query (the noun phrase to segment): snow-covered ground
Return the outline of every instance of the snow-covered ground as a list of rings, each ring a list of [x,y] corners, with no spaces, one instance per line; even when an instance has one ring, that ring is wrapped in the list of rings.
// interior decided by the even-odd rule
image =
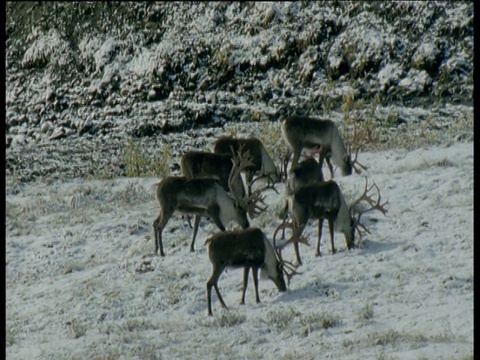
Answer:
[[[365,173],[342,178],[337,172],[336,177],[349,202],[362,192],[365,176],[380,187],[383,199],[388,201],[388,216],[373,212],[365,218],[372,234],[367,234],[354,250],[346,251],[342,233],[336,236],[337,254],[331,256],[327,230],[321,259],[315,257],[316,224],[312,222],[307,228],[311,246],[301,248],[303,263],[286,293],[279,293],[270,280],[260,280],[260,304],[255,303],[253,285],[250,281],[245,305],[240,305],[243,270],[229,270],[220,277],[219,286],[228,308],[224,311],[213,293],[213,318],[207,315],[206,282],[212,272],[204,243],[205,239],[217,230],[209,220],[202,219],[195,253],[188,252],[192,231],[180,216],[173,217],[164,231],[166,258],[155,256],[151,224],[159,212],[152,185],[159,180],[151,178],[34,183],[9,185],[6,201],[6,353],[8,359],[299,359],[473,359],[473,143],[457,143],[450,146],[419,149],[410,152],[398,150],[360,154],[359,160],[370,168]],[[278,216],[284,200],[269,189],[267,195],[268,211],[250,223],[261,228],[271,237],[280,220]],[[284,257],[293,258],[293,248],[284,250]]]

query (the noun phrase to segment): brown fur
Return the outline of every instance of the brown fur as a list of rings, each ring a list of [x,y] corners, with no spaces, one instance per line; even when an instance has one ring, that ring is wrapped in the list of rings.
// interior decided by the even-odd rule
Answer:
[[[326,219],[329,225],[332,253],[336,252],[334,245],[334,226],[344,233],[348,250],[354,247],[354,228],[344,199],[340,189],[332,179],[328,181],[304,185],[298,188],[289,200],[289,211],[298,232],[302,233],[309,219],[318,219],[318,237],[315,256],[320,256],[320,243],[322,232],[323,220]],[[297,262],[301,265],[298,243],[294,243]]]
[[[246,182],[247,182],[248,193],[251,194],[251,190],[250,186],[254,175],[263,176],[268,176],[274,182],[280,181],[280,175],[278,169],[276,169],[273,161],[266,151],[261,141],[256,138],[235,138],[228,136],[223,136],[216,140],[214,144],[214,152],[216,153],[227,154],[231,156],[236,156],[241,148],[242,148],[244,152],[248,151],[252,157],[252,161],[254,165],[246,168],[245,171]],[[274,168],[267,169],[272,166]]]
[[[347,152],[344,143],[334,122],[330,120],[318,119],[300,116],[290,116],[285,119],[282,126],[282,135],[289,148],[284,166],[286,171],[287,164],[293,153],[293,158],[291,168],[295,168],[298,163],[302,149],[313,149],[321,147],[320,152],[320,164],[323,164],[323,159],[326,158],[328,163],[330,157],[336,165],[340,167],[343,176],[351,175],[352,171],[352,165],[350,157]]]
[[[289,172],[287,180],[287,194],[292,195],[300,186],[317,182],[324,181],[321,164],[316,161],[313,157],[308,157],[308,158],[299,163],[298,165]]]
[[[155,254],[159,251],[161,256],[165,255],[163,250],[162,237],[162,231],[175,211],[184,213],[197,215],[194,227],[194,233],[191,245],[190,250],[194,252],[194,244],[201,216],[209,216],[220,230],[225,231],[226,222],[233,220],[244,228],[250,227],[245,209],[241,208],[231,196],[222,188],[217,179],[211,178],[199,178],[189,179],[183,176],[170,176],[163,179],[157,184],[156,193],[156,197],[160,206],[160,211],[159,215],[153,224],[155,236]]]
[[[181,164],[182,174],[188,178],[205,177],[214,177],[218,178],[219,182],[226,192],[230,192],[228,181],[233,165],[231,156],[226,154],[218,154],[209,152],[195,151],[189,151],[184,154],[181,159]],[[237,176],[233,185],[234,196],[238,198],[243,198],[245,195],[245,191],[242,179]]]
[[[286,291],[286,286],[281,265],[272,247],[266,238],[265,234],[259,228],[250,228],[243,230],[217,233],[208,239],[205,243],[208,245],[209,257],[213,267],[212,274],[207,283],[207,291],[208,313],[212,316],[211,301],[211,289],[213,287],[222,306],[226,308],[225,302],[220,294],[217,284],[220,276],[227,267],[244,267],[243,287],[241,304],[245,304],[245,294],[248,283],[248,275],[251,267],[255,287],[256,303],[260,302],[258,290],[258,270],[263,269],[268,273],[269,277],[276,285],[280,291]]]

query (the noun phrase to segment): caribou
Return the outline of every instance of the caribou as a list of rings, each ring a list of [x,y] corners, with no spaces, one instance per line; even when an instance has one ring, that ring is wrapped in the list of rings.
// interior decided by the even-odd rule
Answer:
[[[351,160],[351,153],[347,152],[347,147],[341,137],[338,129],[333,121],[326,119],[320,119],[301,116],[289,116],[284,119],[281,129],[282,136],[287,146],[287,153],[284,160],[284,172],[286,173],[290,158],[293,156],[291,167],[292,169],[296,167],[300,158],[303,149],[309,150],[312,154],[319,153],[319,162],[322,166],[325,158],[330,170],[331,178],[333,178],[333,168],[330,159],[339,167],[343,176],[351,175],[354,168],[356,172],[361,172],[357,165],[364,169],[366,168],[357,161],[358,149],[356,152],[355,159]]]
[[[165,256],[162,241],[162,234],[163,230],[175,211],[190,215],[195,215],[194,230],[190,251],[194,252],[194,245],[201,216],[209,216],[221,231],[226,231],[226,226],[230,221],[235,221],[244,229],[249,227],[248,213],[252,219],[267,209],[260,204],[265,204],[264,200],[259,191],[255,191],[248,197],[239,198],[234,196],[233,185],[245,167],[251,166],[251,158],[246,154],[240,154],[233,160],[233,166],[228,181],[230,193],[224,190],[217,178],[211,177],[188,178],[184,176],[170,176],[166,177],[156,184],[156,197],[160,207],[159,215],[153,224],[155,239],[155,254],[159,252],[161,256]]]
[[[287,196],[293,195],[297,189],[304,185],[319,182],[323,182],[324,180],[321,163],[317,162],[314,157],[309,157],[302,161],[296,166],[289,171],[286,181],[286,192]]]
[[[355,233],[358,232],[361,238],[365,232],[369,232],[367,227],[361,223],[360,219],[363,214],[376,209],[385,215],[388,210],[384,207],[388,202],[381,203],[381,193],[376,183],[369,188],[367,179],[364,191],[360,197],[356,199],[350,207],[348,207],[338,184],[332,180],[324,182],[321,181],[299,186],[293,194],[289,195],[287,199],[288,205],[288,211],[292,219],[291,224],[285,221],[276,228],[274,238],[280,229],[291,228],[293,232],[294,236],[298,237],[302,234],[307,223],[310,219],[318,219],[318,233],[317,244],[315,250],[315,256],[321,256],[320,246],[324,219],[328,221],[332,254],[336,253],[334,242],[334,231],[344,233],[347,249],[351,249],[355,247]],[[300,256],[298,244],[294,244],[297,264],[302,264]],[[365,209],[361,210],[358,208],[361,201],[366,201],[369,206]],[[378,196],[376,200],[369,193],[375,186]]]
[[[216,177],[224,190],[228,192],[230,191],[229,180],[233,167],[233,163],[231,155],[225,154],[220,154],[202,151],[188,151],[183,154],[181,158],[181,171],[183,175],[189,178],[204,177]],[[238,198],[243,198],[246,194],[243,182],[240,176],[238,176],[233,179],[231,189],[233,193],[232,195]]]
[[[209,258],[213,268],[211,276],[207,282],[207,292],[208,314],[212,317],[211,294],[212,287],[214,288],[222,307],[227,308],[218,288],[218,281],[220,276],[227,267],[239,268],[244,267],[242,298],[241,296],[241,304],[245,304],[245,295],[248,283],[248,276],[251,268],[254,283],[256,302],[260,302],[258,287],[258,270],[261,270],[262,275],[274,282],[280,292],[287,291],[284,275],[288,278],[288,284],[293,276],[299,274],[291,263],[287,262],[282,259],[280,251],[288,242],[303,243],[307,244],[307,240],[303,237],[291,238],[286,242],[278,246],[272,245],[263,231],[258,228],[254,227],[243,230],[220,232],[215,234],[207,239],[205,243],[208,247]]]
[[[245,176],[248,194],[250,194],[254,181],[265,177],[268,179],[268,183],[267,187],[274,189],[273,185],[281,180],[280,170],[276,166],[274,162],[266,150],[262,142],[257,138],[236,138],[229,136],[223,136],[216,140],[213,146],[213,152],[220,154],[227,154],[232,156],[236,156],[241,152],[248,152],[252,158],[252,164],[244,169]],[[258,175],[256,179],[253,179],[254,175]]]

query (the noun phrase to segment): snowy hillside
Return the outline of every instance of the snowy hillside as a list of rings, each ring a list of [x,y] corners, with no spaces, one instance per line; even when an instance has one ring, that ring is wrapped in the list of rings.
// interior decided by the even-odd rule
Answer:
[[[17,359],[473,359],[473,158],[474,122],[473,87],[474,1],[449,1],[206,2],[6,2],[5,178],[6,182],[6,358]],[[260,280],[260,304],[255,303],[252,280],[247,291],[246,304],[241,306],[242,270],[228,270],[220,277],[219,288],[229,309],[224,311],[213,293],[213,318],[207,315],[206,283],[212,272],[204,241],[218,230],[208,219],[202,219],[194,253],[189,252],[192,230],[185,219],[176,214],[163,232],[166,257],[155,256],[152,225],[159,211],[152,186],[163,177],[180,172],[179,160],[188,149],[207,150],[219,136],[258,137],[278,166],[287,150],[279,127],[283,117],[295,114],[333,120],[346,144],[360,149],[359,159],[369,170],[342,178],[337,168],[335,178],[349,203],[361,194],[366,180],[377,183],[389,213],[370,212],[363,217],[370,232],[348,252],[342,234],[336,233],[337,254],[331,255],[326,223],[321,258],[314,257],[317,224],[312,221],[305,230],[311,245],[301,247],[303,263],[286,293],[279,293],[271,280]],[[267,190],[268,210],[250,223],[272,236],[284,207],[283,184],[276,184],[280,194]],[[293,248],[286,247],[284,257],[293,259]]]

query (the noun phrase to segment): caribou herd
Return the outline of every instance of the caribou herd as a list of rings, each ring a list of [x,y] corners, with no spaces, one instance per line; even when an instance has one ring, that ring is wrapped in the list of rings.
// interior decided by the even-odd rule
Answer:
[[[291,277],[300,273],[295,270],[301,263],[299,243],[308,244],[303,232],[309,220],[318,220],[318,237],[314,255],[321,256],[320,248],[323,220],[328,221],[332,255],[336,252],[334,244],[334,231],[344,233],[347,249],[355,248],[355,234],[363,235],[369,229],[359,220],[366,211],[377,210],[386,215],[385,203],[381,203],[380,191],[376,183],[369,187],[366,179],[364,193],[348,207],[339,185],[333,180],[334,172],[332,162],[339,168],[343,177],[366,168],[357,161],[358,149],[353,159],[333,121],[300,116],[289,116],[282,121],[281,130],[287,151],[283,163],[283,169],[278,168],[258,138],[239,138],[224,136],[217,139],[213,145],[213,152],[203,151],[187,151],[181,158],[181,176],[167,176],[156,184],[156,197],[161,210],[154,223],[155,254],[165,256],[162,240],[162,233],[172,215],[176,212],[195,216],[190,251],[194,251],[196,237],[201,217],[209,217],[220,230],[205,241],[213,270],[207,285],[208,314],[212,316],[211,301],[211,291],[213,287],[222,306],[226,307],[218,289],[217,283],[220,276],[227,267],[244,268],[243,289],[241,303],[244,304],[249,272],[251,268],[255,287],[256,303],[260,302],[258,291],[258,269],[275,283],[279,291],[286,291],[285,275],[289,284]],[[250,221],[266,210],[265,198],[262,194],[265,189],[275,189],[275,184],[281,181],[285,183],[286,204],[283,222],[277,226],[271,241],[261,229],[250,226]],[[289,244],[293,244],[296,257],[296,264],[282,259],[281,250]],[[322,170],[324,160],[329,168],[331,180],[325,181]],[[267,186],[254,190],[253,184],[260,179],[267,180]],[[232,220],[243,229],[231,231],[225,229]],[[291,236],[285,240],[285,229],[291,229]],[[300,157],[306,150],[310,154],[301,162]],[[376,200],[370,192],[373,188],[378,192]],[[359,202],[364,202],[368,205],[359,210]],[[281,230],[283,235],[281,241],[276,238]],[[319,161],[314,158],[318,153]]]

